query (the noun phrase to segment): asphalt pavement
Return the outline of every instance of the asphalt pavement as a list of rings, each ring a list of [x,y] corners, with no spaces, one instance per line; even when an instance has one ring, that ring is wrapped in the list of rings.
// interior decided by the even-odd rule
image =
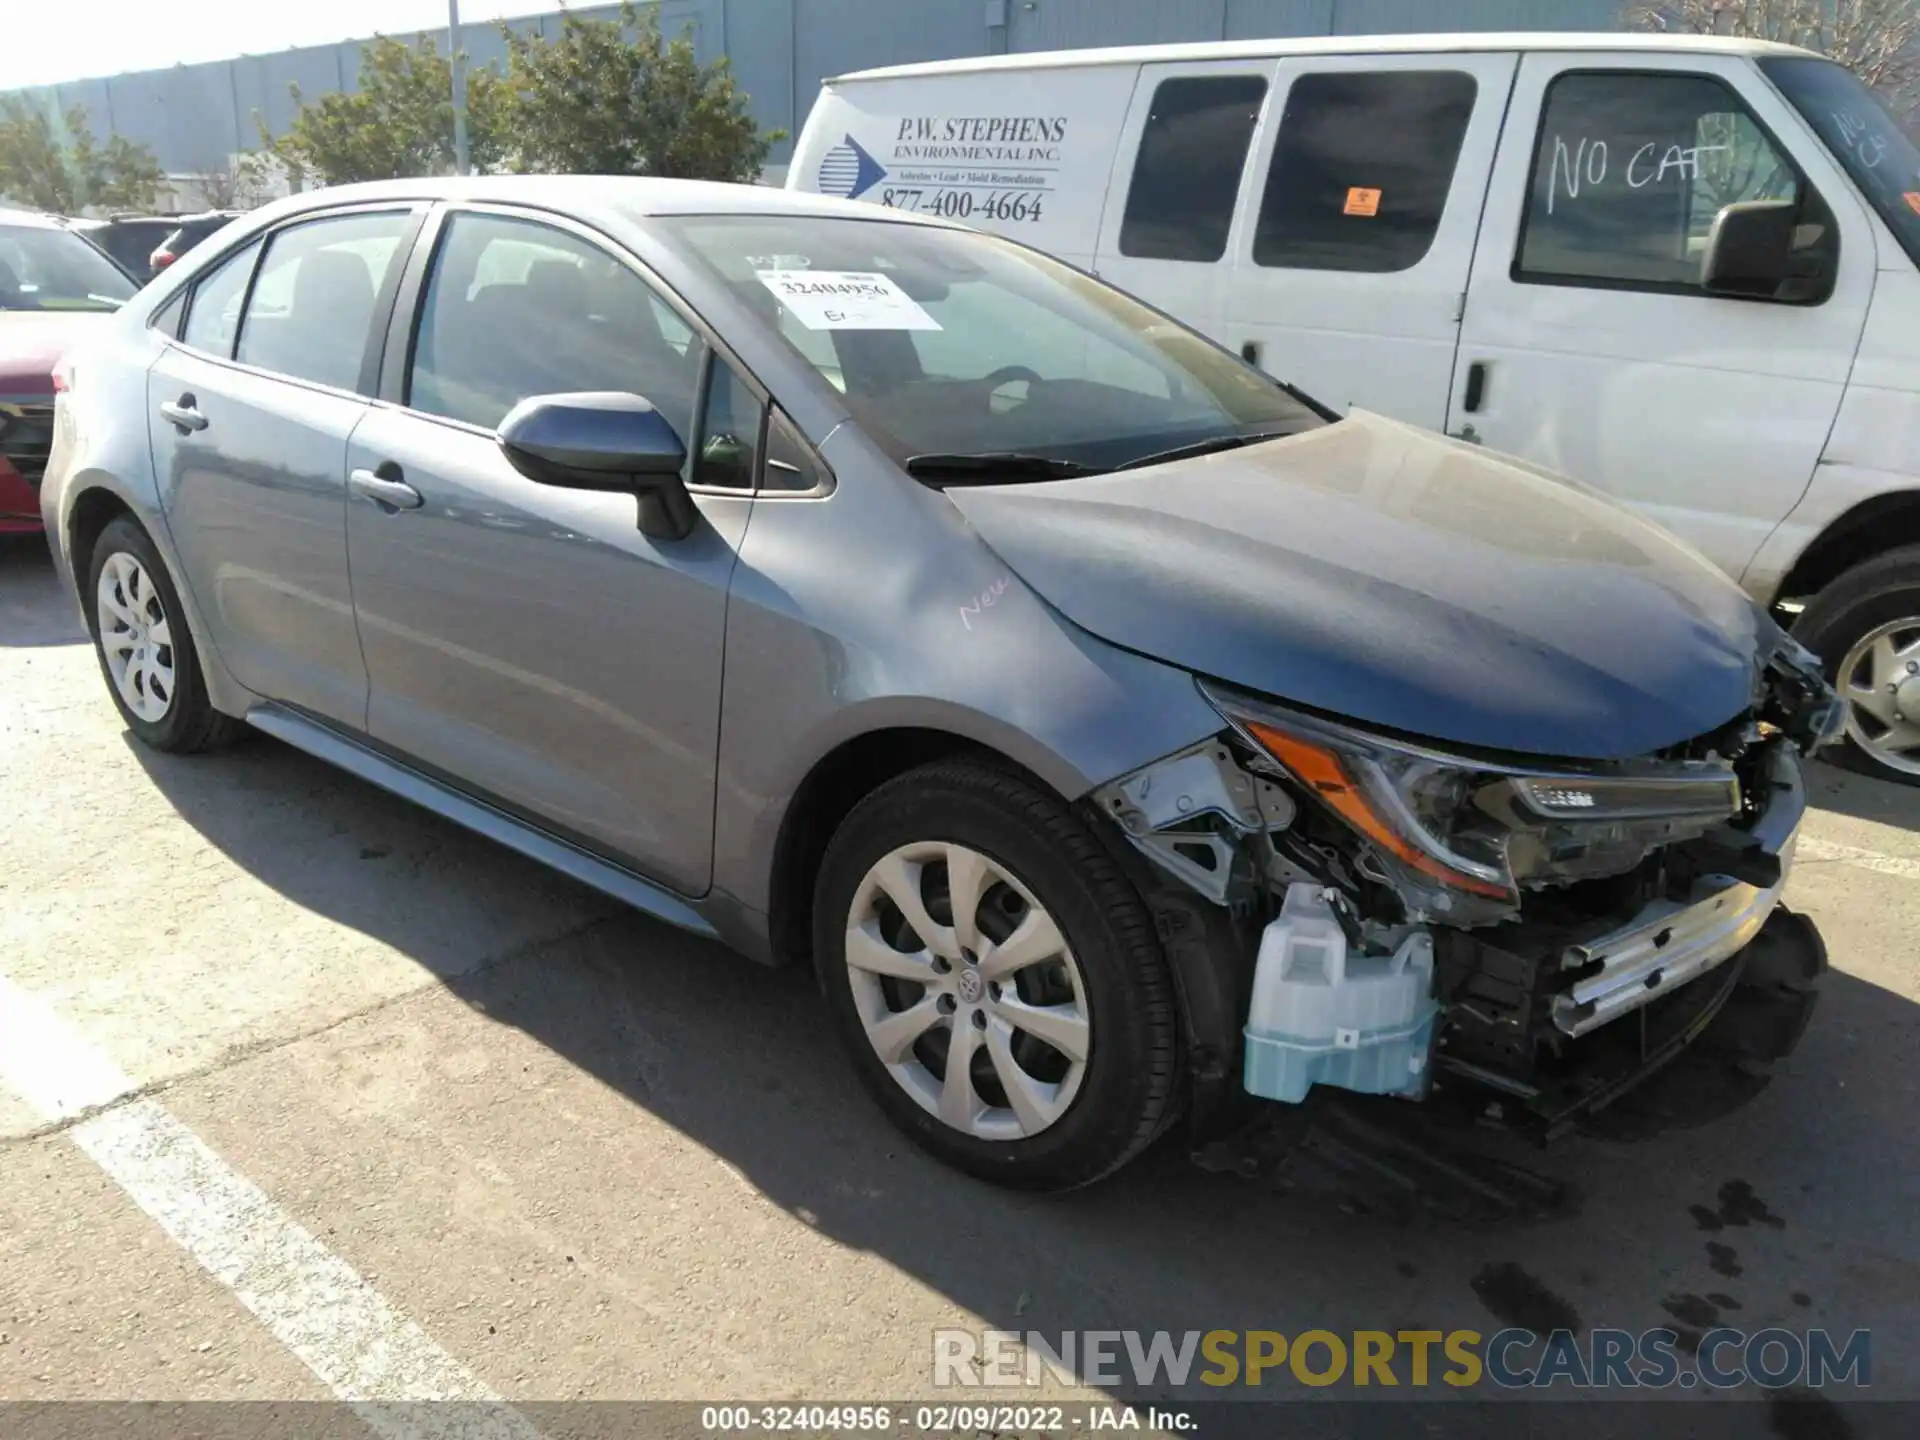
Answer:
[[[217,757],[156,756],[127,736],[39,541],[0,541],[0,1399],[295,1400],[357,1395],[505,1399],[535,1419],[540,1402],[612,1399],[890,1401],[934,1398],[935,1331],[1492,1330],[1546,1315],[1580,1328],[1870,1331],[1873,1397],[1920,1400],[1920,794],[1815,766],[1816,806],[1787,898],[1821,925],[1835,966],[1807,1040],[1764,1095],[1716,1126],[1627,1145],[1575,1138],[1536,1160],[1580,1196],[1575,1213],[1517,1226],[1406,1222],[1196,1169],[1171,1146],[1092,1191],[1050,1199],[1006,1194],[947,1171],[904,1146],[855,1086],[807,975],[763,969],[650,920],[262,736]],[[1903,1407],[1839,1410],[1796,1391],[1792,1410],[1746,1385],[1741,1434],[1915,1434]],[[1339,1384],[1312,1392],[1333,1405],[1363,1397]]]

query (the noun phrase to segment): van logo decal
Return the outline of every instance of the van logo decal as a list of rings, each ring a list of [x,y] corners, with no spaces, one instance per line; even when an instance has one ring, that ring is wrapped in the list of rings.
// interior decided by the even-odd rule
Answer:
[[[818,189],[823,194],[845,198],[857,198],[887,176],[887,170],[856,142],[850,134],[846,134],[842,143],[829,149],[822,158],[819,168]]]

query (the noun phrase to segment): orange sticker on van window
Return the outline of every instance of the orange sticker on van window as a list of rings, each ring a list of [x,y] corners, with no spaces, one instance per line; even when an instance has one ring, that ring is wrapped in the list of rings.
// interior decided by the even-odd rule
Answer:
[[[1912,210],[1920,214],[1920,192],[1904,192],[1903,198]]]
[[[1344,214],[1350,216],[1372,217],[1378,214],[1382,193],[1379,189],[1359,187],[1352,187],[1348,190],[1343,210]]]

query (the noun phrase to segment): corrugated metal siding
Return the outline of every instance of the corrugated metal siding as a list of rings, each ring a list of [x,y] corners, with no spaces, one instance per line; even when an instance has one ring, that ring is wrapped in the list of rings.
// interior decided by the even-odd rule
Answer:
[[[1320,35],[1333,33],[1335,0],[1227,0],[1223,39],[1243,39]]]
[[[799,103],[796,121],[803,121],[823,77],[859,69],[902,62],[905,58],[957,58],[990,53],[986,7],[982,0],[826,0],[727,0],[735,30],[757,21],[738,18],[792,4],[795,91]]]
[[[1171,41],[1446,30],[1613,28],[1618,18],[1618,0],[661,0],[663,28],[669,35],[690,29],[703,62],[725,55],[762,125],[798,131],[825,76],[891,63],[1041,49]],[[220,170],[232,153],[258,145],[258,122],[281,134],[293,116],[288,84],[296,81],[307,98],[357,84],[358,41],[45,87],[21,93],[58,111],[85,103],[98,133],[116,132],[148,144],[171,173]],[[464,44],[476,64],[500,63],[506,48],[492,23],[465,26]],[[558,34],[558,12],[514,22],[515,28]],[[618,14],[617,3],[578,7],[580,15],[599,18]],[[791,143],[777,147],[773,159],[784,161]]]
[[[1617,28],[1621,5],[1618,0],[1443,0],[1335,0],[1332,34],[1419,33],[1439,30],[1572,31],[1610,30]]]
[[[1147,44],[1222,37],[1225,27],[1226,0],[1010,0],[1009,49],[1020,52],[1102,45]]]
[[[1011,48],[1017,51],[1206,39],[1353,34],[1429,32],[1439,30],[1587,30],[1614,28],[1621,8],[1618,0],[1011,0]]]

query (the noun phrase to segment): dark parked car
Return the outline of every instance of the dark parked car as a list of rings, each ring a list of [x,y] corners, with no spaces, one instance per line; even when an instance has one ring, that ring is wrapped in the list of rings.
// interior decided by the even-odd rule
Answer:
[[[100,220],[80,219],[70,222],[70,227],[104,251],[141,284],[243,212],[233,211],[210,211],[193,215],[120,215]]]
[[[150,258],[152,253],[179,225],[180,217],[171,215],[151,216],[126,215],[102,219],[76,219],[69,222],[69,228],[99,248],[139,283],[150,277]]]
[[[1054,1188],[1099,1179],[1188,1115],[1198,1127],[1319,1087],[1423,1102],[1439,1090],[1549,1132],[1579,1124],[1686,1050],[1748,1094],[1799,1040],[1826,957],[1814,928],[1779,904],[1805,805],[1800,764],[1845,718],[1815,659],[1701,555],[1594,492],[1468,444],[1360,412],[1342,419],[1169,317],[1039,251],[923,216],[759,187],[586,176],[391,181],[295,197],[253,215],[146,290],[65,366],[42,508],[126,726],[146,746],[191,752],[256,727],[671,922],[757,956],[812,963],[856,1070],[894,1122],[948,1162],[1005,1183]]]
[[[211,211],[186,217],[151,252],[148,261],[150,275],[156,275],[243,213],[239,211]]]

